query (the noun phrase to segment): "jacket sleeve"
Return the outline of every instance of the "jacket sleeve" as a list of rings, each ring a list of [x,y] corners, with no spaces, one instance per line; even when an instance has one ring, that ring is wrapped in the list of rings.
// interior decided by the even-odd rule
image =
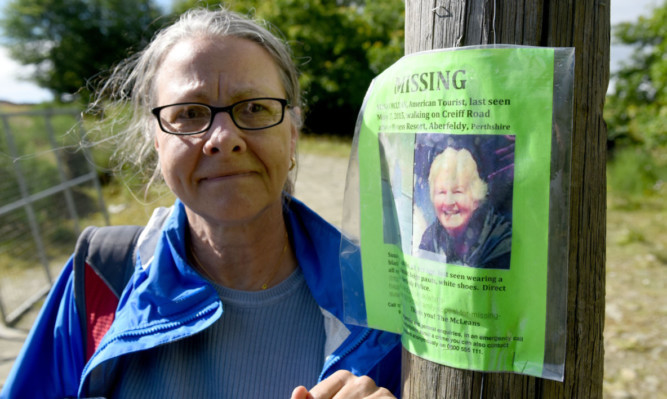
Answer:
[[[19,398],[57,398],[76,397],[80,378],[84,365],[84,356],[80,323],[73,295],[73,284],[72,259],[70,259],[52,288],[0,393],[0,399]]]

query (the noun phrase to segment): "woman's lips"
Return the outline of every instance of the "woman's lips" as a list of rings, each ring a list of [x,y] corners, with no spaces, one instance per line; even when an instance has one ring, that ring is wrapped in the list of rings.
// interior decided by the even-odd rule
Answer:
[[[234,172],[227,172],[202,178],[199,180],[202,182],[216,182],[221,181],[232,180],[238,178],[246,177],[250,176],[254,173],[250,171],[236,171]]]
[[[441,213],[442,213],[447,216],[451,216],[456,215],[460,213],[460,210],[457,208],[453,208],[455,209],[441,209]]]

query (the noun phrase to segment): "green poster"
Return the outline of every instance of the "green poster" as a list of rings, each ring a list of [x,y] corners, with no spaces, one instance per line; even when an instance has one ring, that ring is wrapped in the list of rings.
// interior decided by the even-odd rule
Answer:
[[[358,122],[345,202],[350,209],[342,227],[352,245],[341,249],[347,321],[402,334],[403,345],[411,353],[447,366],[484,371],[514,372],[554,379],[563,379],[567,248],[567,223],[573,63],[573,49],[494,46],[419,53],[405,57],[376,78],[369,89]]]

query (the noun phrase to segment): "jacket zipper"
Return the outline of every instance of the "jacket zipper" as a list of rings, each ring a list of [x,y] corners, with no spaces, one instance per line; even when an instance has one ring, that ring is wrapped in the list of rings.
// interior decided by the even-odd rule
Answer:
[[[371,333],[371,329],[365,328],[359,339],[357,340],[345,350],[342,354],[336,357],[330,362],[324,365],[323,369],[318,378],[318,383],[321,382],[325,374],[335,365],[350,354],[360,346],[368,337]]]
[[[150,335],[170,330],[195,320],[205,318],[210,313],[215,312],[218,306],[212,306],[208,305],[205,309],[201,310],[196,313],[178,321],[175,321],[141,330],[121,333],[109,339],[101,346],[97,348],[91,359],[95,358],[95,355],[100,352],[113,343],[124,338]],[[83,371],[82,376],[85,378],[82,378],[79,387],[79,395],[88,376],[90,369],[91,362],[88,362]],[[99,367],[104,361],[111,359],[106,359],[98,364]]]

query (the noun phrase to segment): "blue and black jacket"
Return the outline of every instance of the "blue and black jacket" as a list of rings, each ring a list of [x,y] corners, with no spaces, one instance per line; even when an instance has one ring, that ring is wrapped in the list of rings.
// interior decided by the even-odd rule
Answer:
[[[137,260],[134,273],[122,294],[112,324],[88,361],[82,333],[81,321],[74,298],[73,263],[70,259],[51,291],[0,394],[0,398],[58,398],[103,396],[113,383],[117,364],[121,356],[153,348],[195,334],[212,325],[222,315],[223,307],[215,289],[188,265],[186,258],[185,228],[187,221],[183,204],[178,200],[173,207],[157,209],[142,233],[137,244]],[[321,370],[320,381],[341,369],[373,378],[377,385],[389,388],[398,398],[400,391],[400,337],[395,334],[344,323],[341,274],[339,264],[341,233],[296,199],[290,199],[285,212],[285,219],[295,254],[309,288],[324,316],[327,356]]]

